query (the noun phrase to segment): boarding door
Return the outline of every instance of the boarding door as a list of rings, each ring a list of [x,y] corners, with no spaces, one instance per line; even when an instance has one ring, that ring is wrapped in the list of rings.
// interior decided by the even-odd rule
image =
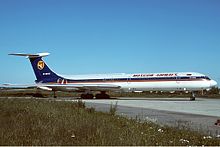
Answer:
[[[127,81],[127,87],[128,91],[132,91],[131,86],[131,78],[132,77],[128,76]]]
[[[177,89],[178,91],[181,87],[181,77],[180,76],[176,76]]]

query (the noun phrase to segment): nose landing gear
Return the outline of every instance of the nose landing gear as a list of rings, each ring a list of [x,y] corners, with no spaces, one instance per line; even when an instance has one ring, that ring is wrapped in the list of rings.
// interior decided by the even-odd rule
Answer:
[[[195,93],[194,92],[190,93],[192,94],[190,98],[190,101],[195,101]]]

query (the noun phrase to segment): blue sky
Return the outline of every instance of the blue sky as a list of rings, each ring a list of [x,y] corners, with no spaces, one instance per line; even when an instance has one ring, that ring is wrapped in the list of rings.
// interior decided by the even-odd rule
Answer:
[[[165,72],[178,72],[191,71],[200,72],[208,75],[220,83],[220,1],[218,0],[18,0],[0,0],[0,58],[1,64],[0,83],[32,83],[35,79],[30,64],[26,58],[8,56],[7,53],[22,52],[26,53],[49,52],[52,54],[44,60],[56,72],[62,74],[83,74],[106,73],[132,73]]]

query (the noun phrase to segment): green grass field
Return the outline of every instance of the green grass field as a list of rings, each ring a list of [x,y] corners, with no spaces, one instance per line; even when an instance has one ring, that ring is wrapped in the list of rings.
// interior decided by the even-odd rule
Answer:
[[[163,127],[157,125],[150,122],[144,122],[144,123],[134,119],[130,119],[114,115],[114,107],[108,112],[110,113],[97,112],[92,108],[85,108],[85,104],[81,101],[75,102],[60,102],[52,100],[27,99],[19,98],[11,99],[1,98],[0,101],[0,145],[182,145],[220,145],[220,140],[213,138],[204,138],[204,135],[187,130],[181,130],[177,128]]]

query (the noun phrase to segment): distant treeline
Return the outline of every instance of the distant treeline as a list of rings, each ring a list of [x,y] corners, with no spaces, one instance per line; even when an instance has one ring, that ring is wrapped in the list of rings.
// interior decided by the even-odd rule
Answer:
[[[148,91],[144,92],[108,92],[108,94],[112,97],[190,97],[191,95],[191,93],[181,92],[173,92],[153,91]],[[23,96],[30,97],[53,97],[53,92],[48,91],[44,91],[36,89],[19,90],[13,89],[7,90],[3,89],[1,90],[0,91],[0,96],[3,97],[25,97]],[[217,88],[212,88],[211,90],[207,91],[207,90],[195,92],[197,98],[198,97],[205,97],[220,98],[219,89]],[[59,97],[80,97],[81,93],[71,92],[56,92],[56,95]],[[97,93],[99,92],[94,92]]]

